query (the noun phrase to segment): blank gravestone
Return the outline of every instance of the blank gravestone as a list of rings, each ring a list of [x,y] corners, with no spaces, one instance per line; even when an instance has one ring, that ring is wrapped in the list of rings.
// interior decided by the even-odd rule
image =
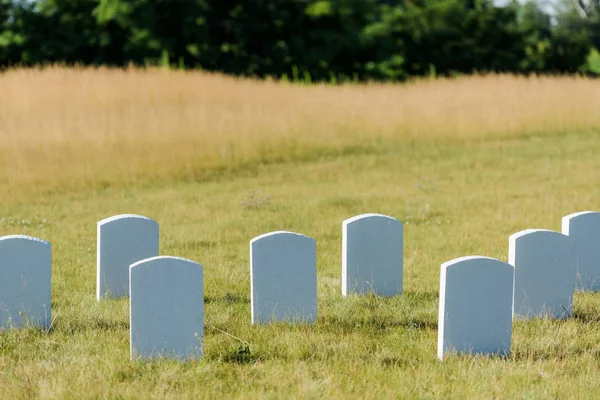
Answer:
[[[108,297],[120,297],[129,295],[129,266],[137,261],[157,256],[159,252],[159,225],[153,220],[143,216],[128,214],[111,217],[98,222],[97,227],[97,300]]]
[[[159,256],[139,261],[130,266],[130,332],[131,358],[174,358],[182,360],[189,358],[200,358],[204,352],[204,314],[203,269],[201,265],[186,259],[168,256]]]
[[[0,329],[19,328],[28,325],[49,328],[51,323],[51,244],[38,238],[22,235],[0,236]]]
[[[572,238],[573,244],[577,258],[576,286],[576,290],[600,291],[600,212],[584,211],[565,216],[562,220],[562,233]]]
[[[529,229],[511,235],[509,239],[509,263],[515,267],[514,298],[514,315],[521,319],[549,316],[562,319],[571,315],[572,310],[576,276],[576,258],[570,237],[560,233],[542,229]]]
[[[291,232],[277,231],[258,236],[250,241],[251,298],[252,324],[275,322],[299,322],[313,323],[317,317],[316,243],[314,239],[307,236]]]
[[[468,256],[449,261],[441,265],[438,340],[438,356],[441,360],[447,352],[489,355],[508,355],[510,351],[512,332],[512,308],[514,267],[497,259],[480,256]]]
[[[397,219],[384,215],[371,213],[356,216],[343,221],[342,261],[342,295],[346,296],[351,293],[364,294],[370,292],[383,296],[390,296],[403,293],[403,224]]]

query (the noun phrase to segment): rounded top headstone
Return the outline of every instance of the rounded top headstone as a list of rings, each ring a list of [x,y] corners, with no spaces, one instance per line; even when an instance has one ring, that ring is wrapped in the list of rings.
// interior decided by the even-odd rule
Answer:
[[[120,215],[115,215],[98,221],[98,225],[102,225],[111,222],[124,219],[137,219],[150,221],[155,222],[157,222],[148,217],[140,215],[134,214],[118,214]]]
[[[16,234],[14,235],[8,235],[2,236],[0,237],[0,241],[22,240],[28,240],[50,246],[51,245],[49,242],[39,238],[31,236],[25,235]]]
[[[469,256],[464,256],[442,263],[441,267],[445,269],[449,268],[458,264],[462,264],[463,265],[468,262],[471,261],[478,263],[483,262],[490,265],[495,264],[503,264],[510,265],[495,258],[490,257],[486,256],[476,255],[471,255]]]
[[[368,218],[377,218],[388,219],[388,220],[401,223],[399,220],[390,216],[378,213],[367,213],[363,214],[360,214],[353,217],[349,218],[344,221],[345,224],[349,224],[354,222]]]
[[[314,241],[314,239],[306,235],[294,232],[293,232],[281,230],[279,231],[275,231],[263,234],[258,236],[254,238],[250,241],[251,244],[263,239],[274,237],[279,237],[288,236],[296,238],[302,238],[312,240]]]
[[[581,212],[577,212],[564,216],[563,219],[571,219],[579,217],[585,215],[592,214],[596,214],[600,215],[600,212],[594,211],[579,211]]]
[[[158,264],[162,261],[175,261],[179,263],[178,265],[183,265],[179,262],[184,262],[194,266],[198,266],[202,267],[202,265],[198,263],[188,259],[180,257],[170,256],[156,256],[148,258],[136,262],[130,265],[130,268],[133,269],[140,266],[152,264]]]
[[[511,240],[516,240],[524,236],[534,234],[543,234],[555,236],[557,235],[562,236],[567,236],[562,233],[546,229],[526,229],[521,231],[520,231],[513,234],[508,238]]]

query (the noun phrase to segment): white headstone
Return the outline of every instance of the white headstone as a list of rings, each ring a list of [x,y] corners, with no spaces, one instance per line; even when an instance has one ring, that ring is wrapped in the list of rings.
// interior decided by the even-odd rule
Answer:
[[[576,276],[576,258],[570,237],[560,233],[542,229],[529,229],[511,235],[509,239],[509,263],[515,267],[514,298],[514,316],[521,319],[549,316],[562,319],[571,316]]]
[[[168,256],[159,256],[135,262],[130,268],[130,344],[131,358],[174,358],[178,359],[201,358],[204,353],[204,300],[203,269],[201,265],[186,259]]]
[[[438,356],[441,360],[447,352],[492,355],[509,355],[512,336],[512,308],[514,267],[497,259],[480,256],[468,256],[455,259],[442,264],[441,269],[438,332]]]
[[[143,216],[126,214],[111,217],[97,222],[97,301],[103,298],[128,296],[129,286],[129,266],[140,260],[158,256],[159,252],[159,227],[156,221]]]
[[[370,292],[383,296],[401,294],[403,290],[403,224],[397,219],[384,215],[371,213],[356,216],[343,221],[342,261],[342,294],[345,296],[351,293],[363,294]]]
[[[311,323],[315,321],[317,316],[316,243],[314,239],[307,236],[291,232],[277,231],[258,236],[250,241],[251,300],[252,324],[282,321],[282,322]]]
[[[38,238],[22,235],[0,236],[0,329],[18,328],[26,326],[34,326],[48,328],[51,322],[51,244]]]
[[[562,220],[562,233],[572,238],[577,258],[577,271],[576,290],[600,291],[600,212],[584,211],[565,216]]]

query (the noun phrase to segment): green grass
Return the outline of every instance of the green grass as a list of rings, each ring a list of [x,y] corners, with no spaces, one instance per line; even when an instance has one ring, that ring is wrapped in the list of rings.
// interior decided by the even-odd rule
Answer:
[[[50,241],[53,246],[52,304],[54,321],[49,332],[30,329],[0,333],[0,385],[2,398],[379,398],[505,398],[510,399],[595,398],[600,388],[600,294],[576,294],[573,318],[562,322],[545,319],[514,323],[512,351],[508,358],[453,356],[441,362],[437,359],[437,316],[440,264],[456,257],[479,254],[507,260],[509,235],[526,228],[560,229],[562,216],[578,211],[600,209],[600,132],[462,140],[392,139],[346,153],[339,153],[221,173],[200,181],[154,182],[9,198],[0,204],[0,234],[29,234]],[[203,264],[205,276],[205,359],[191,363],[129,361],[129,311],[127,299],[95,302],[96,221],[120,213],[141,213],[160,222],[160,254],[185,257]],[[252,326],[250,320],[249,240],[272,230],[292,230],[317,239],[319,322],[310,326]],[[391,298],[341,296],[341,224],[344,219],[366,212],[384,213],[405,221],[405,294]]]

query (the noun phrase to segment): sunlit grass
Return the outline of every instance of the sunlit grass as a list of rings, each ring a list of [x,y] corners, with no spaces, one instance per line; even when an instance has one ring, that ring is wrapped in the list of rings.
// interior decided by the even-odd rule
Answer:
[[[20,191],[130,184],[156,179],[201,180],[227,171],[245,169],[263,163],[313,158],[315,154],[341,154],[385,140],[403,138],[482,138],[552,132],[570,132],[600,127],[597,105],[600,98],[600,81],[581,78],[529,78],[506,76],[469,77],[450,80],[421,80],[402,85],[301,86],[239,79],[203,73],[158,70],[65,69],[56,67],[38,70],[12,70],[0,75],[0,187],[14,194]]]
[[[29,234],[50,241],[53,247],[52,306],[54,321],[49,333],[31,329],[0,333],[0,397],[5,398],[387,398],[595,398],[600,388],[600,295],[576,294],[574,318],[564,321],[543,320],[515,322],[510,358],[450,357],[441,363],[437,358],[437,313],[440,264],[456,257],[479,254],[507,261],[509,235],[526,228],[561,229],[561,217],[576,211],[600,209],[600,117],[596,114],[598,82],[575,78],[478,77],[390,86],[305,87],[247,81],[195,73],[52,69],[44,71],[12,71],[0,76],[0,101],[1,168],[0,234]],[[198,363],[130,361],[128,300],[95,302],[96,221],[120,213],[137,213],[153,218],[160,224],[160,253],[195,260],[204,266],[206,358]],[[310,326],[252,326],[250,322],[249,240],[261,234],[282,229],[306,234],[317,240],[319,322]],[[341,246],[342,220],[367,211],[392,215],[405,223],[405,294],[390,298],[341,296]]]

